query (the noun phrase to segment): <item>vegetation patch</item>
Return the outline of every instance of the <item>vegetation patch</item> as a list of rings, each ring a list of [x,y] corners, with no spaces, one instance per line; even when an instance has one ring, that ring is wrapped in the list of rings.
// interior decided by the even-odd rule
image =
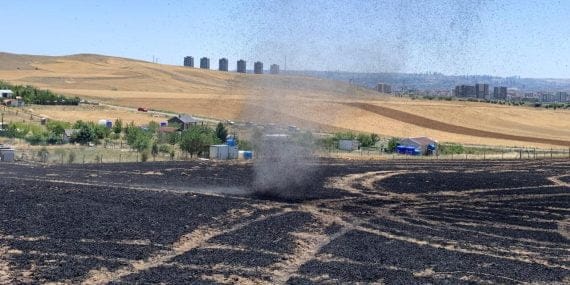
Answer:
[[[23,98],[25,104],[50,105],[79,105],[80,101],[80,97],[74,97],[72,98],[57,94],[49,90],[44,90],[28,85],[13,85],[3,81],[0,81],[0,89],[8,89],[14,91],[14,96],[18,96]]]

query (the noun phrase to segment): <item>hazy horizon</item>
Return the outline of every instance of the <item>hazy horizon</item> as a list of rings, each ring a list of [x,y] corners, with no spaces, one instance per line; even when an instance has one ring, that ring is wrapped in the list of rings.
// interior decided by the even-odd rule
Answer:
[[[381,71],[377,72],[352,71],[348,70],[326,70],[304,69],[290,69],[286,71],[282,69],[284,67],[280,65],[281,73],[306,73],[335,73],[358,74],[395,74],[418,75],[439,75],[453,77],[485,77],[487,76],[499,78],[510,78],[517,77],[521,79],[557,80],[570,80],[570,77],[566,78],[546,77],[525,77],[518,75],[513,75],[503,76],[487,74],[448,74],[440,72],[385,72]],[[153,63],[152,60],[137,58],[133,58],[108,54],[86,53],[62,54],[53,55],[51,54],[32,54],[8,52],[0,50],[0,53],[10,54],[18,56],[35,56],[58,57],[89,55],[108,57],[113,57],[146,62]],[[217,71],[217,62],[218,58],[210,58],[210,70]],[[159,64],[173,66],[183,66],[182,62],[178,64],[176,63],[169,63],[155,62],[155,64]],[[251,62],[247,62],[247,71],[253,73],[253,61]],[[230,58],[229,71],[234,72],[236,71],[235,66],[232,66],[232,62]],[[264,71],[269,73],[269,65],[273,63],[264,63]],[[199,68],[199,58],[195,58],[195,68]],[[240,60],[236,58],[235,61]]]
[[[203,3],[180,1],[92,1],[88,3],[69,1],[40,2],[25,0],[5,3],[5,22],[14,24],[0,26],[5,39],[2,50],[9,53],[57,56],[84,53],[91,53],[150,61],[155,57],[163,64],[182,65],[183,56],[210,57],[213,70],[217,67],[217,58],[228,57],[232,70],[237,59],[245,59],[251,65],[258,60],[268,66],[275,62],[283,68],[287,57],[287,70],[310,71],[338,71],[360,73],[417,73],[435,72],[453,76],[482,75],[508,77],[570,79],[570,45],[564,38],[570,31],[570,27],[563,24],[570,9],[570,3],[531,1],[317,1],[309,3],[302,1],[210,1]]]

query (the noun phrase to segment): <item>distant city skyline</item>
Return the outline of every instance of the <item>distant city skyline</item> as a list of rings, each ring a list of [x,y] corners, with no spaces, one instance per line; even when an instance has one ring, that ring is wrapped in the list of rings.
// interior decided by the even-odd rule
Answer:
[[[110,1],[38,1],[24,0],[3,2],[3,24],[0,28],[3,39],[0,52],[47,55],[64,55],[82,53],[93,53],[152,61],[157,58],[159,63],[182,65],[185,55],[197,59],[208,56],[212,61],[211,69],[218,69],[218,58],[228,58],[230,70],[235,70],[238,58],[249,62],[262,61],[266,67],[277,64],[289,70],[310,70],[384,73],[389,72],[416,73],[436,72],[451,75],[474,75],[515,76],[539,78],[570,78],[570,42],[566,41],[570,33],[570,26],[566,25],[570,9],[570,1],[456,1],[452,0],[432,1],[360,1],[318,0],[309,2],[300,0],[282,1],[243,0],[235,1]]]

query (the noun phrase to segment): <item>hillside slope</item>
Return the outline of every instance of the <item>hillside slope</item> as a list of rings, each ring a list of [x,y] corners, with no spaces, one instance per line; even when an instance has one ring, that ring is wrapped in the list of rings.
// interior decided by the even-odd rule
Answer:
[[[232,72],[222,72],[158,64],[121,58],[86,54],[56,57],[19,55],[0,53],[0,80],[46,88],[66,94],[95,99],[112,104],[135,107],[144,106],[154,109],[188,113],[206,117],[300,126],[324,130],[349,129],[399,137],[427,135],[439,140],[473,144],[485,144],[515,146],[570,147],[570,112],[566,110],[549,110],[463,102],[420,101],[382,96],[372,90],[358,89],[342,82],[296,76],[239,74]],[[60,118],[73,120],[78,118],[69,118],[60,113]]]

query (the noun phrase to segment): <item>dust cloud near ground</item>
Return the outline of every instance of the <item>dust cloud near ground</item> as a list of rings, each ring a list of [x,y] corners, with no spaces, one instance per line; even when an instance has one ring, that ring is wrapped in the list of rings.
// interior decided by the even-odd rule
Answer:
[[[316,158],[312,153],[310,146],[293,143],[286,143],[290,138],[283,138],[275,139],[268,135],[268,137],[262,139],[259,148],[260,155],[256,159],[253,166],[254,176],[252,191],[256,196],[265,198],[291,201],[297,198],[305,195],[307,191],[311,191],[312,176],[317,170]]]
[[[274,118],[281,113],[287,113],[288,107],[283,99],[286,94],[279,88],[257,88],[253,85],[251,89],[258,89],[259,95],[248,104],[245,104],[244,115],[258,122],[270,122],[257,126],[255,133],[251,138],[256,152],[253,169],[254,169],[252,194],[270,199],[292,200],[303,195],[305,191],[310,191],[309,185],[313,174],[317,169],[315,162],[316,158],[313,154],[314,140],[306,140],[299,142],[296,138],[300,131],[296,129],[292,122],[288,125],[272,123],[270,118]],[[259,86],[266,86],[274,75],[266,74],[262,75],[252,75],[258,77],[254,82],[258,82]]]

